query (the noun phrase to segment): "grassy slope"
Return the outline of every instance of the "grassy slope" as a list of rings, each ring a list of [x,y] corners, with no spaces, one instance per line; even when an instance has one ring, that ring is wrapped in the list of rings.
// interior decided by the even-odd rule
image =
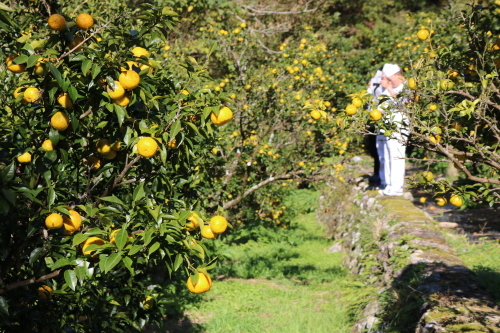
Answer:
[[[500,262],[498,259],[500,256],[500,247],[498,241],[480,241],[477,243],[470,243],[464,235],[454,235],[446,238],[455,249],[461,260],[479,276],[484,283],[485,287],[490,291],[496,302],[496,303],[500,305]]]
[[[249,242],[227,248],[232,258],[224,264],[232,267],[223,272],[235,277],[215,282],[211,291],[205,294],[203,300],[188,310],[189,317],[191,321],[202,325],[204,332],[316,332],[349,332],[357,302],[364,299],[363,294],[371,291],[361,284],[354,281],[341,266],[342,257],[339,253],[331,254],[326,251],[331,242],[326,239],[313,213],[299,215],[294,221],[295,231],[280,230],[275,232],[282,235],[281,239],[274,237],[272,242]]]

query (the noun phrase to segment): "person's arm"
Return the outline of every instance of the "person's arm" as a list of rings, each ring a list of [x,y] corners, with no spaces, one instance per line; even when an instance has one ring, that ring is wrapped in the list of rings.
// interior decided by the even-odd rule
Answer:
[[[395,98],[397,95],[397,94],[394,90],[392,86],[393,85],[390,85],[387,87],[386,88],[389,93],[391,97]]]

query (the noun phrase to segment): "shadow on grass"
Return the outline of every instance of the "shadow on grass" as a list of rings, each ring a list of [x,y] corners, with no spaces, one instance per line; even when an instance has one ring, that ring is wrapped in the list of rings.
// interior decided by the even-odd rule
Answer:
[[[466,307],[471,309],[470,304],[475,304],[485,310],[490,308],[493,312],[500,295],[500,273],[484,267],[475,267],[473,271],[463,265],[448,265],[441,263],[430,264],[420,263],[407,265],[400,275],[393,282],[391,286],[382,296],[382,331],[406,333],[415,332],[421,318],[426,311],[432,308],[439,309],[439,312],[449,313],[449,320],[453,320],[454,309]],[[483,313],[470,313],[471,320],[480,317]]]
[[[144,328],[142,332],[153,333],[201,333],[206,331],[203,326],[197,323],[192,322],[188,317],[182,316],[177,316],[164,321],[161,328],[157,326],[149,325]]]

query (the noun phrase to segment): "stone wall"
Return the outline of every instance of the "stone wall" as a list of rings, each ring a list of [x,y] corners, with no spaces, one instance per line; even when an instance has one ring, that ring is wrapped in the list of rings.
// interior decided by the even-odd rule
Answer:
[[[347,184],[339,182],[330,183],[328,190],[323,193],[318,211],[318,218],[328,229],[336,244],[330,250],[335,251],[341,250],[346,253],[345,264],[352,274],[358,275],[363,282],[380,286],[379,292],[366,306],[351,332],[415,332],[420,333],[443,332],[500,332],[500,313],[491,297],[483,287],[477,276],[460,261],[439,230],[435,221],[422,211],[413,205],[411,201],[400,197],[383,197],[374,191],[366,191],[367,185],[361,177]]]

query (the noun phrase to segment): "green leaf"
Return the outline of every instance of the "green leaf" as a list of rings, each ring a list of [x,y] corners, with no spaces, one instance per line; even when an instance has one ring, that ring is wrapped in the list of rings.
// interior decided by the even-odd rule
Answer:
[[[86,59],[88,60],[83,61],[81,66],[81,70],[83,75],[86,76],[88,71],[89,71],[92,66],[92,61],[90,59]]]
[[[190,127],[200,136],[202,136],[199,131],[197,127],[192,123],[190,122],[185,123]]]
[[[129,257],[124,257],[122,261],[127,268],[129,270],[132,275],[134,275],[134,271],[133,266],[132,268],[133,263],[132,259]]]
[[[51,268],[53,270],[55,270],[61,267],[63,267],[69,265],[74,265],[75,263],[66,258],[61,258],[57,260]]]
[[[181,264],[182,264],[183,260],[182,254],[178,253],[175,260],[173,268],[174,271],[177,271]]]
[[[68,91],[70,97],[73,102],[75,103],[79,96],[79,95],[76,88],[73,86],[69,86]]]
[[[162,11],[162,15],[171,16],[177,16],[180,15],[175,12],[169,7],[163,7]]]
[[[48,68],[52,74],[55,78],[58,83],[58,85],[62,88],[63,92],[66,92],[66,89],[64,89],[65,83],[60,72],[53,64],[49,63],[48,64]]]
[[[3,315],[8,316],[9,314],[9,310],[8,303],[5,299],[4,297],[0,296],[0,313],[5,314]]]
[[[106,259],[104,265],[105,273],[109,272],[110,271],[122,260],[122,256],[118,253],[113,253]]]
[[[2,2],[0,2],[0,10],[11,12],[15,12],[15,10],[11,8]]]
[[[70,270],[66,270],[64,274],[64,278],[69,287],[74,291],[76,290],[77,280],[76,274],[74,271]]]
[[[39,248],[35,248],[30,254],[29,259],[29,264],[32,265],[38,258],[42,251],[42,247],[37,247]]]
[[[10,189],[2,189],[1,191],[5,199],[7,199],[8,202],[14,206],[16,206],[16,199],[14,191]]]
[[[143,236],[144,244],[144,246],[146,246],[151,242],[153,234],[153,231],[146,231]]]
[[[121,251],[127,242],[128,240],[128,234],[126,230],[124,229],[122,229],[116,233],[115,238],[115,244],[119,251]]]
[[[175,137],[179,132],[181,129],[181,124],[180,120],[177,120],[172,126],[171,128],[170,135],[171,138],[175,138]]]
[[[84,283],[83,282],[87,277],[86,268],[84,267],[75,267],[75,270],[74,270],[77,277],[80,281],[80,283]]]
[[[48,188],[47,203],[49,210],[50,208],[54,203],[56,198],[56,193],[53,187],[52,186]]]
[[[15,173],[16,167],[16,165],[14,161],[13,161],[0,172],[0,181],[5,184],[11,180],[13,179]]]
[[[159,242],[155,242],[149,249],[148,252],[148,256],[149,256],[153,253],[159,249],[160,245],[160,243]]]
[[[133,245],[130,250],[129,249],[128,255],[131,256],[137,253],[142,250],[142,246],[140,245]]]
[[[17,64],[23,64],[28,62],[29,57],[26,55],[21,55],[19,56],[14,59],[14,63]]]
[[[114,196],[106,196],[108,197],[104,197],[100,198],[101,200],[118,204],[124,207],[126,207],[124,203],[118,198]]]
[[[126,114],[125,108],[119,105],[115,104],[114,105],[114,109],[118,119],[118,125],[120,126],[122,125],[125,118]]]
[[[136,202],[140,200],[144,197],[145,193],[144,188],[144,183],[142,182],[140,182],[139,186],[137,186],[134,190],[133,197],[133,201]]]
[[[60,139],[60,133],[56,130],[52,128],[51,129],[49,133],[49,138],[52,142],[55,147],[58,143]]]
[[[78,233],[73,237],[72,244],[74,246],[76,246],[80,244],[85,241],[85,240],[89,238],[89,235],[80,233]]]
[[[92,79],[94,79],[98,76],[101,71],[100,67],[95,64],[92,67],[91,76],[92,74]]]
[[[34,54],[30,56],[29,57],[27,61],[27,68],[33,67],[38,61],[38,59],[41,57],[38,55]]]

